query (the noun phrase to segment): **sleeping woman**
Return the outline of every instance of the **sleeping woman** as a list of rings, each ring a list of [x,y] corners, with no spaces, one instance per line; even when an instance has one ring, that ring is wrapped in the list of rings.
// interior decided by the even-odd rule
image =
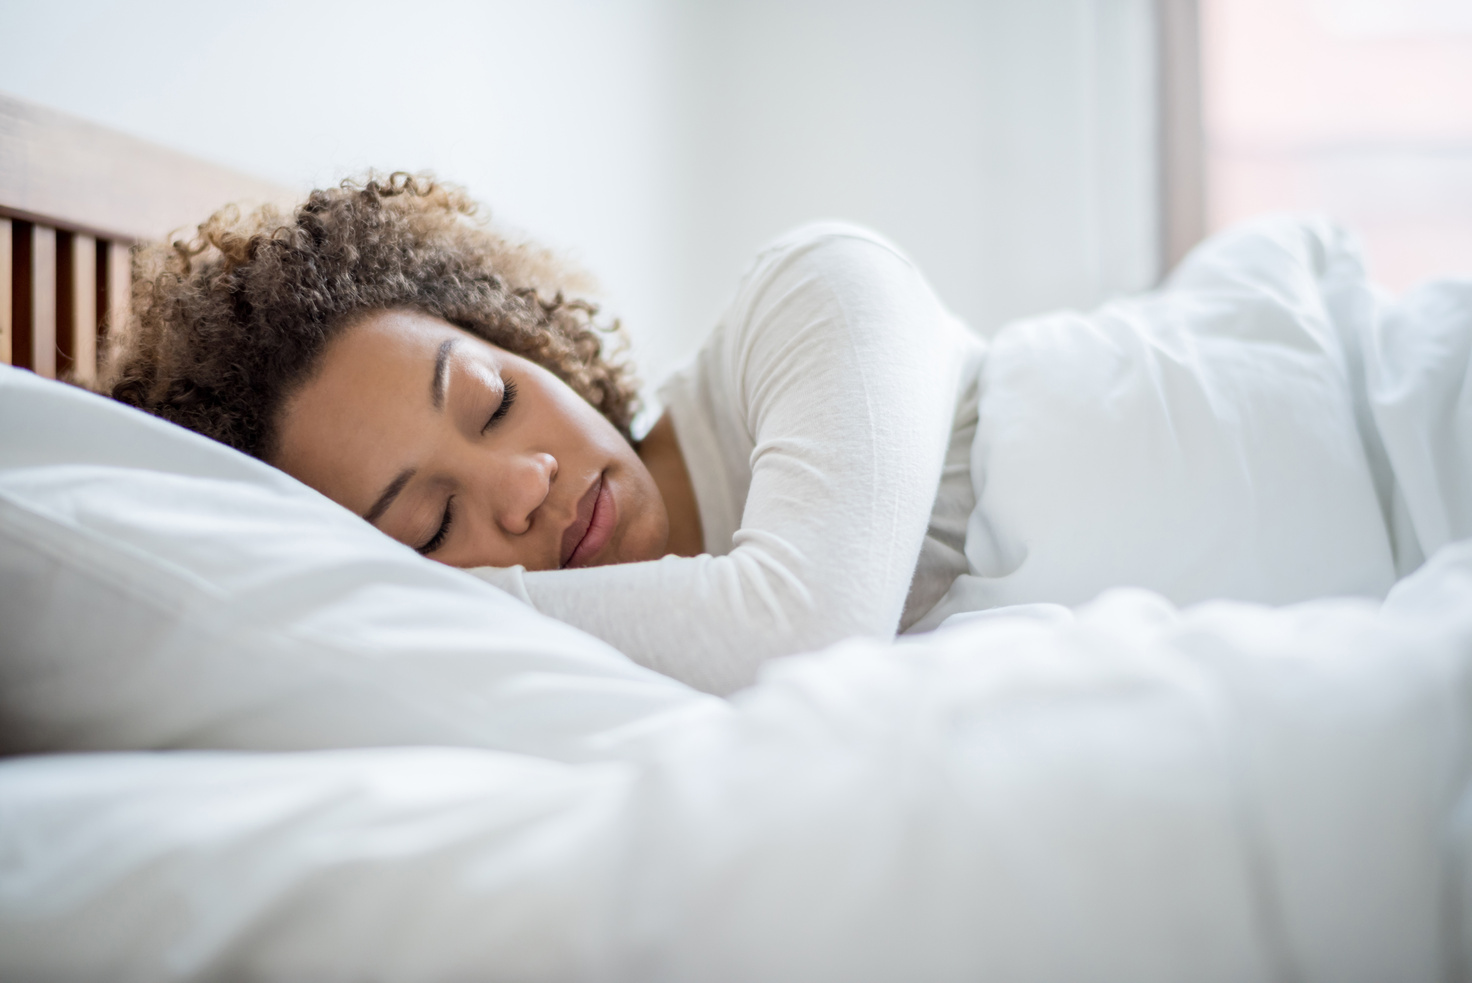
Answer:
[[[641,441],[631,439],[637,387],[578,278],[541,251],[494,234],[459,189],[401,175],[314,192],[292,215],[217,213],[191,242],[138,255],[133,322],[115,341],[107,384],[112,395],[276,465],[423,556],[470,570],[545,613],[601,637],[640,663],[715,693],[750,684],[763,661],[856,635],[880,638],[1022,603],[1082,604],[1113,585],[1143,586],[1180,605],[1221,597],[1278,604],[1333,594],[1379,597],[1441,544],[1472,533],[1472,494],[1447,494],[1472,456],[1472,412],[1434,386],[1457,386],[1472,330],[1462,286],[1441,286],[1389,306],[1370,289],[1351,239],[1323,220],[1276,218],[1213,238],[1177,268],[1164,288],[1084,314],[1065,312],[1013,323],[986,344],[949,315],[912,262],[880,237],[848,225],[807,226],[760,251],[696,359],[659,389],[663,413]]]
[[[222,210],[189,242],[145,250],[137,259],[133,324],[116,339],[106,385],[113,396],[276,465],[426,557],[474,571],[547,614],[599,636],[643,664],[709,691],[725,693],[749,684],[766,659],[858,635],[887,638],[918,620],[968,568],[963,550],[973,496],[967,461],[976,424],[975,372],[984,345],[946,312],[913,264],[882,238],[848,225],[813,226],[783,238],[759,254],[696,360],[661,387],[662,415],[642,440],[631,440],[637,383],[615,354],[580,279],[541,250],[503,238],[475,218],[475,205],[458,189],[423,178],[397,175],[315,192],[290,216]]]

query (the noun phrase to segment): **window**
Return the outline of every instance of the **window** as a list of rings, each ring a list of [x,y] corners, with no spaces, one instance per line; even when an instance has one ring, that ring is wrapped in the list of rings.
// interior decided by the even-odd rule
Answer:
[[[1433,274],[1472,273],[1472,4],[1464,0],[1201,0],[1201,56],[1207,223],[1211,231],[1266,210],[1316,210],[1328,213],[1361,236],[1372,278],[1397,291]]]

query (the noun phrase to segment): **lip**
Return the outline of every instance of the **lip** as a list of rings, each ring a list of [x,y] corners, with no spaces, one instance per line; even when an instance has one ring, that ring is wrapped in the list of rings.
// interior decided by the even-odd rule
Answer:
[[[561,545],[561,566],[565,568],[583,566],[601,551],[610,539],[616,523],[616,508],[605,474],[601,473],[579,502],[576,516],[573,522],[564,532]]]

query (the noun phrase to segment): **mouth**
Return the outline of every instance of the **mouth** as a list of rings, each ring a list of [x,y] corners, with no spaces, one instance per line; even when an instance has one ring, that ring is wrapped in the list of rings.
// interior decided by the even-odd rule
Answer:
[[[608,542],[614,529],[616,516],[613,498],[604,474],[600,474],[580,500],[574,520],[563,533],[560,555],[560,566],[564,568],[582,566],[597,555]]]

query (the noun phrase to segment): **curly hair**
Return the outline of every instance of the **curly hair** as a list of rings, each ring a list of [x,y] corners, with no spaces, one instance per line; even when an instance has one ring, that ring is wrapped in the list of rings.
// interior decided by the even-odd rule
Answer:
[[[247,215],[230,205],[203,222],[192,240],[142,246],[134,255],[132,316],[124,330],[111,336],[102,389],[116,398],[267,461],[274,454],[279,415],[286,400],[310,379],[328,342],[360,317],[377,310],[412,309],[444,320],[552,371],[627,436],[637,401],[637,384],[629,365],[605,351],[604,337],[619,334],[619,325],[596,322],[598,307],[576,293],[588,283],[542,248],[505,239],[477,217],[477,206],[461,188],[399,171],[382,180],[374,176],[315,191],[287,217],[268,205]]]

